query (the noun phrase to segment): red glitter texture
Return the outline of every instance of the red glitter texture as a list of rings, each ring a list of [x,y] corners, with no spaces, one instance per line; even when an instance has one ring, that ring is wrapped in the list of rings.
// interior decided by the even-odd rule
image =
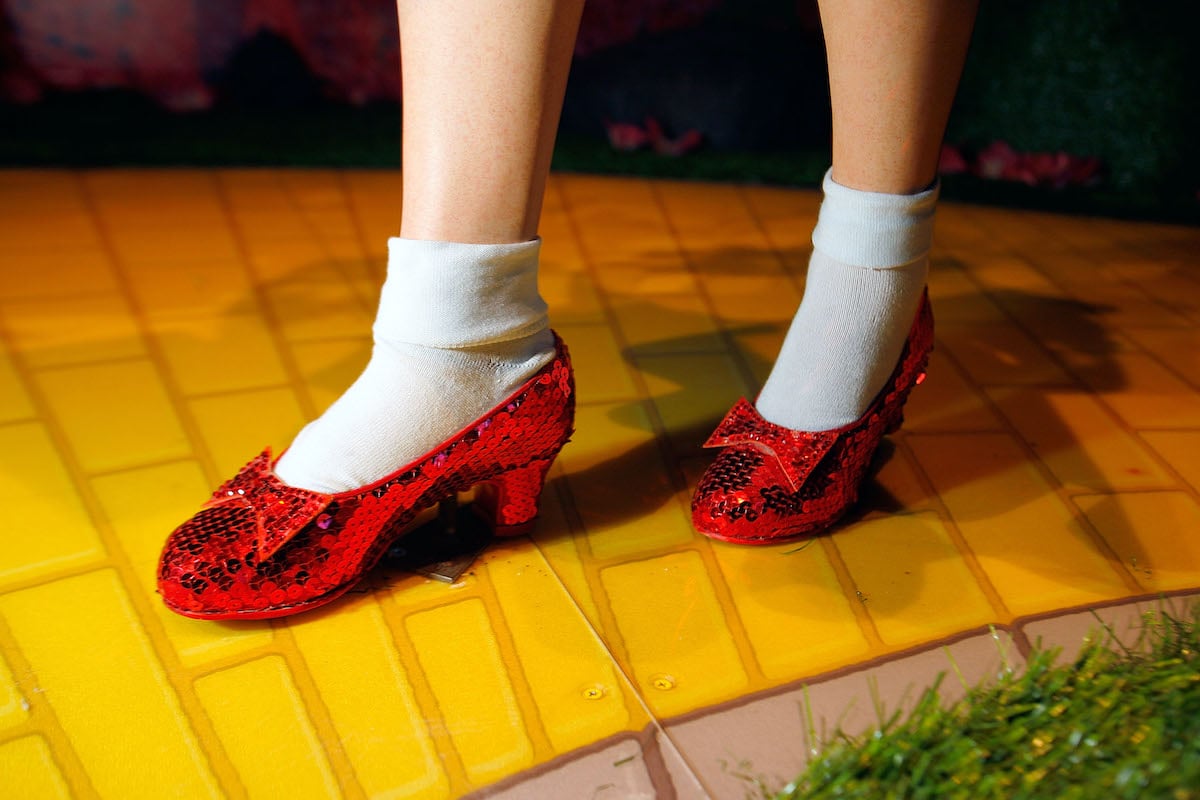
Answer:
[[[712,538],[741,544],[768,544],[823,531],[841,517],[856,500],[860,485],[883,436],[901,427],[903,406],[912,388],[922,380],[933,342],[933,316],[925,295],[893,376],[862,418],[839,429],[814,433],[787,429],[764,420],[750,402],[739,399],[704,446],[723,448],[699,481],[692,503],[693,524],[699,531]]]
[[[572,368],[566,346],[556,337],[557,357],[497,407],[429,453],[369,486],[329,495],[288,486],[274,475],[270,450],[265,450],[218,490],[199,512],[169,535],[160,560],[157,586],[167,606],[181,615],[207,619],[282,617],[319,606],[341,596],[375,565],[416,514],[455,493],[478,487],[476,503],[499,536],[528,532],[537,514],[539,494],[551,462],[572,434],[575,398]]]

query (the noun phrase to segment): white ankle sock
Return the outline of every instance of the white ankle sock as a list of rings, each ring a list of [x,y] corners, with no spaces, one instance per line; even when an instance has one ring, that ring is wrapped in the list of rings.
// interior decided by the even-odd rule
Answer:
[[[373,330],[375,342],[370,362],[356,381],[324,414],[303,429],[275,466],[278,476],[288,484],[327,493],[349,490],[374,482],[423,455],[497,405],[554,357],[554,340],[547,326],[546,306],[537,291],[537,269],[540,240],[515,244],[479,245],[392,238],[389,242],[388,272]]]
[[[795,430],[818,431],[840,427],[861,418],[893,372],[916,314],[927,277],[937,187],[914,195],[892,195],[854,190],[835,183],[827,172],[823,185],[825,196],[813,235],[814,251],[809,264],[804,296],[772,371],[755,405],[766,420]]]

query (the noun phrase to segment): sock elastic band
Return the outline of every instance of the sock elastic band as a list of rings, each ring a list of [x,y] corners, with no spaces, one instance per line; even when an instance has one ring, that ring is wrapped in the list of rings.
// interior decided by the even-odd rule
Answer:
[[[825,174],[823,185],[825,195],[812,237],[814,248],[846,265],[875,269],[890,268],[911,263],[928,255],[932,245],[934,215],[939,189],[937,182],[926,191],[911,195],[896,195],[855,190],[839,184],[832,180],[832,169]]]
[[[374,331],[376,339],[441,348],[475,347],[523,338],[544,329],[548,325],[547,307],[537,289],[537,268],[541,239],[511,244],[468,244],[394,238],[389,239],[388,278],[382,290]]]

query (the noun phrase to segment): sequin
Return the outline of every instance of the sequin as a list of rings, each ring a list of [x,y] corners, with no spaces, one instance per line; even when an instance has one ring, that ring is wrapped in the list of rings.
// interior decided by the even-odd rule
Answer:
[[[208,619],[277,617],[326,604],[352,587],[382,556],[416,514],[455,493],[476,489],[477,504],[500,536],[527,532],[538,511],[538,498],[551,463],[572,432],[575,396],[569,353],[558,339],[556,358],[502,404],[428,458],[402,467],[378,483],[330,496],[286,485],[274,475],[270,450],[264,451],[215,492],[199,512],[173,532],[164,546],[158,573],[158,587],[168,607],[184,615]]]
[[[823,432],[795,431],[767,422],[746,399],[737,401],[704,446],[723,448],[699,481],[692,503],[693,522],[696,529],[712,538],[744,544],[766,544],[823,531],[840,518],[857,499],[858,490],[882,437],[900,427],[904,403],[913,387],[924,380],[927,361],[933,345],[933,316],[925,295],[893,376],[862,418],[842,428]]]

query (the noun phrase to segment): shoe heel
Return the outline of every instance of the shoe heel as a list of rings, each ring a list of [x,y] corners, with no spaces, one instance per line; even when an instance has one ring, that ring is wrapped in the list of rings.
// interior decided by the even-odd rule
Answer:
[[[475,506],[482,517],[488,522],[496,536],[517,536],[530,532],[538,512],[538,503],[547,473],[553,461],[552,457],[548,459],[534,461],[525,466],[510,470],[476,487]]]

